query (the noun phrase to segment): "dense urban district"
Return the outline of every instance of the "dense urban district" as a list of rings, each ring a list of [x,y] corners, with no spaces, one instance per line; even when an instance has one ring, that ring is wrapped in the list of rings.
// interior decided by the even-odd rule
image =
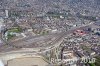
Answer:
[[[0,66],[100,66],[100,0],[0,0]]]

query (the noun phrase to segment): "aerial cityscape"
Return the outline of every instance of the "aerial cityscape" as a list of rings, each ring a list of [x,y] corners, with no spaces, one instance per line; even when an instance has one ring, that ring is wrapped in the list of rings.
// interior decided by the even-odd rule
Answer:
[[[0,66],[100,66],[100,0],[0,0]]]

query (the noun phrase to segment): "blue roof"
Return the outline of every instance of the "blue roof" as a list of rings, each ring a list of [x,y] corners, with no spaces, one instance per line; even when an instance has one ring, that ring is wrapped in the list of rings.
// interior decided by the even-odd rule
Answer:
[[[100,20],[99,22],[95,22],[95,26],[96,25],[100,26]]]

